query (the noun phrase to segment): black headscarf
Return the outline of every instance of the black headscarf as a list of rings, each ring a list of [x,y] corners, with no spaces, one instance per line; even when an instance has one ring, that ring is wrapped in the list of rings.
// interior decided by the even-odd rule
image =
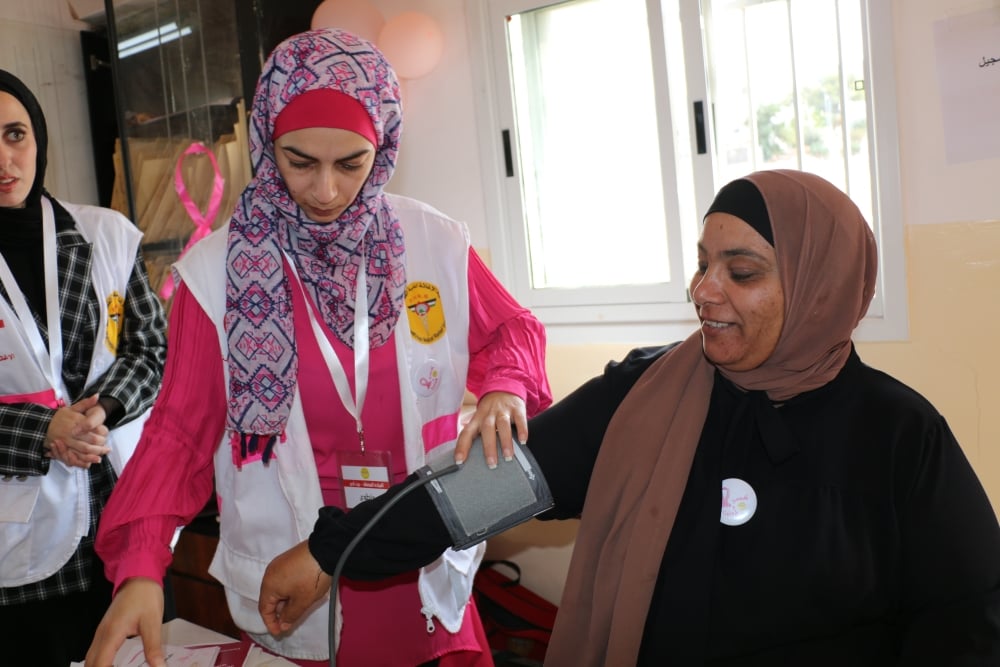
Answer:
[[[716,212],[728,213],[743,220],[752,227],[773,247],[774,243],[772,227],[766,204],[760,190],[750,181],[746,179],[738,179],[729,183],[719,190],[705,217]]]
[[[26,109],[31,123],[37,148],[36,171],[32,185],[22,208],[0,207],[0,252],[29,304],[44,323],[46,315],[45,286],[44,281],[38,278],[38,268],[43,260],[42,217],[41,197],[44,193],[52,202],[57,232],[75,227],[71,216],[44,188],[48,139],[46,122],[40,104],[35,96],[20,79],[6,70],[0,69],[0,90],[14,96]]]
[[[16,98],[27,110],[34,134],[37,147],[36,166],[35,178],[25,202],[27,207],[33,207],[37,205],[44,190],[44,182],[48,142],[47,129],[44,114],[36,97],[19,78],[5,70],[0,69],[0,91],[7,92]]]

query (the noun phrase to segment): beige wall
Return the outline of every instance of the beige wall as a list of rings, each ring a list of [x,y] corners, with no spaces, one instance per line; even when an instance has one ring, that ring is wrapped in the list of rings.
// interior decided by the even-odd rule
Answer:
[[[1000,299],[996,296],[1000,282],[1000,214],[998,210],[997,220],[974,223],[951,223],[910,226],[907,231],[907,246],[911,339],[905,343],[875,343],[859,345],[860,353],[869,364],[887,371],[916,389],[929,399],[947,419],[970,461],[978,473],[996,509],[1000,509],[1000,353],[996,350],[1000,336]]]

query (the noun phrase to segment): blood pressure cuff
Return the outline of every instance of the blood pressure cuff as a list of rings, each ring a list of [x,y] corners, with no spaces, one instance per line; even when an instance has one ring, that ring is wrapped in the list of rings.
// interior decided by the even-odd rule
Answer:
[[[473,443],[467,459],[456,471],[432,480],[426,487],[451,536],[454,549],[464,549],[521,523],[551,508],[554,502],[546,482],[533,456],[527,448],[514,443],[514,459],[509,462],[500,459],[497,467],[491,470],[487,467],[481,439],[477,438]],[[454,463],[452,451],[446,453],[415,472],[419,478],[425,478]]]

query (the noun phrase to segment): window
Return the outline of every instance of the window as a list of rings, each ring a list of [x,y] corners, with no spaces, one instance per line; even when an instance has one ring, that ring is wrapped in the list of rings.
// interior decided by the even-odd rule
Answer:
[[[479,109],[488,209],[497,213],[488,222],[494,269],[519,300],[538,314],[555,342],[663,341],[687,336],[697,324],[685,290],[694,267],[700,218],[720,186],[753,170],[788,167],[817,172],[849,193],[873,224],[880,246],[880,285],[858,337],[871,341],[906,337],[906,298],[903,268],[891,56],[889,3],[872,0],[646,0],[468,0],[476,72],[486,85]]]

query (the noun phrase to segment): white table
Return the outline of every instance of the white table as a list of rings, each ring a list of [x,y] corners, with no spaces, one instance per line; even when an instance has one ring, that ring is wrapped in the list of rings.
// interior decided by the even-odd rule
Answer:
[[[176,646],[193,646],[209,644],[224,644],[233,642],[238,640],[179,618],[165,623],[162,630],[162,640],[164,644]],[[294,663],[283,658],[263,653],[253,647],[242,667],[295,667]],[[83,667],[83,663],[75,662],[69,667]]]

